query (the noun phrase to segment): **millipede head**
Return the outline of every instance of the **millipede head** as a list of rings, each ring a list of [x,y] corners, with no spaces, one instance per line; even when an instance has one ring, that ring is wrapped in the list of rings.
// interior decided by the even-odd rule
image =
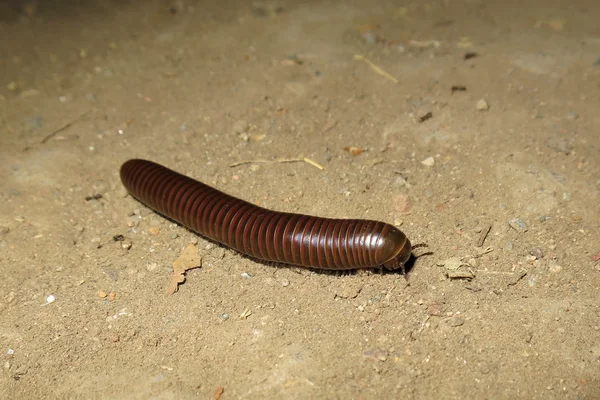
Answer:
[[[408,261],[412,253],[412,247],[410,242],[404,233],[394,227],[391,227],[383,236],[384,242],[382,250],[386,257],[382,264],[387,270],[393,270],[402,269],[403,273],[405,270],[404,266]]]

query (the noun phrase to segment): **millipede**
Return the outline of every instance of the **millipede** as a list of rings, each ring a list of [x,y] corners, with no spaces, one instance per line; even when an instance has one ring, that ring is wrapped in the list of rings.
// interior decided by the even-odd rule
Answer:
[[[334,219],[270,210],[232,196],[203,183],[154,162],[138,159],[125,161],[120,170],[120,175],[123,185],[133,197],[156,212],[215,242],[219,243],[256,259],[324,270],[350,270],[377,267],[393,270],[401,269],[405,273],[405,266],[412,253],[412,249],[423,245],[412,246],[406,235],[394,226],[383,222],[363,219]]]

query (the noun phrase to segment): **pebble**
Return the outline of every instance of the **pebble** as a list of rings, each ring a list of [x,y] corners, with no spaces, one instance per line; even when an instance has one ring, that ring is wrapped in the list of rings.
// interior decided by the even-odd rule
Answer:
[[[158,227],[152,227],[148,228],[148,231],[151,235],[156,236],[160,233],[160,228]]]
[[[393,209],[395,215],[402,215],[409,214],[411,210],[412,205],[407,194],[402,193],[393,195],[392,199]]]
[[[43,125],[44,121],[44,117],[40,115],[38,115],[29,119],[27,122],[28,127],[32,129],[40,129]]]
[[[486,363],[486,362],[482,362],[478,365],[480,373],[484,374],[484,375],[488,374],[491,370],[489,364]]]
[[[210,251],[210,255],[213,257],[217,259],[223,259],[225,256],[225,250],[221,247],[215,247]]]
[[[351,299],[356,298],[363,288],[362,284],[358,282],[349,281],[345,281],[338,285],[335,289],[335,296],[340,298],[347,299]]]
[[[246,272],[242,272],[244,273],[241,273],[241,276],[247,279],[253,278],[252,277],[252,275]]]
[[[480,111],[484,111],[489,110],[490,107],[488,102],[484,99],[480,99],[477,103],[476,105],[476,109]]]
[[[106,292],[102,290],[98,290],[97,294],[99,298],[105,298],[107,297],[107,293]]]
[[[459,317],[451,317],[447,322],[450,326],[454,327],[458,327],[463,325],[464,324],[464,320]]]
[[[280,282],[283,287],[286,287],[290,285],[290,281],[287,279],[282,279]]]
[[[461,257],[452,257],[440,262],[437,263],[438,266],[442,266],[448,270],[456,270],[467,265],[459,258]]]
[[[424,159],[421,163],[426,166],[430,167],[434,165],[435,161],[436,160],[432,157],[427,157],[429,158]]]
[[[443,313],[442,312],[439,304],[437,303],[433,303],[428,306],[428,315],[431,316],[442,316]]]
[[[194,236],[192,237],[191,237],[189,242],[194,245],[197,245],[198,243],[198,238]]]
[[[28,370],[28,366],[26,365],[21,365],[15,370],[15,374],[18,375],[22,375],[26,374]]]
[[[127,250],[131,249],[132,245],[132,243],[130,242],[123,242],[121,245],[123,249]]]
[[[558,273],[562,270],[562,266],[561,266],[557,264],[553,264],[549,266],[549,271],[553,273]]]
[[[521,233],[527,231],[527,227],[525,223],[521,218],[517,217],[517,218],[510,219],[508,223],[510,227]]]
[[[237,120],[233,125],[232,129],[235,134],[239,134],[246,133],[249,129],[249,125],[247,121],[243,120]]]
[[[386,361],[389,355],[387,351],[378,349],[370,349],[372,350],[367,350],[363,352],[363,356],[369,359],[371,359],[377,361]]]
[[[118,190],[117,195],[122,198],[123,198],[127,197],[129,193],[128,192],[126,188],[122,187]]]
[[[409,186],[405,178],[401,176],[399,176],[393,181],[392,185],[400,187]]]
[[[46,304],[50,304],[52,303],[56,300],[54,296],[53,295],[49,295],[46,299]]]
[[[366,44],[373,45],[377,43],[377,36],[374,32],[370,31],[369,31],[362,33],[362,37]]]
[[[565,155],[569,155],[573,150],[573,146],[572,141],[566,138],[553,138],[548,141],[547,145],[549,148]]]
[[[540,259],[544,257],[544,253],[542,249],[537,247],[530,250],[529,254],[533,256],[537,259]]]
[[[567,119],[571,120],[575,120],[579,118],[579,115],[577,113],[573,112],[569,112],[567,115]]]
[[[229,314],[225,313],[224,313],[219,316],[219,317],[224,320],[228,320],[229,318]]]

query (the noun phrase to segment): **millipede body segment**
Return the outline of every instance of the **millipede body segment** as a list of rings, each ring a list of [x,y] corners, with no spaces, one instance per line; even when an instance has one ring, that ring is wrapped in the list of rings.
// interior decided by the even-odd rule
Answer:
[[[391,270],[403,268],[412,253],[411,244],[405,234],[392,225],[377,221],[356,219],[334,219],[268,210],[224,193],[207,185],[151,161],[132,159],[123,164],[120,171],[121,180],[130,194],[139,201],[159,213],[212,240],[255,258],[312,268],[335,270],[347,270],[382,266]]]

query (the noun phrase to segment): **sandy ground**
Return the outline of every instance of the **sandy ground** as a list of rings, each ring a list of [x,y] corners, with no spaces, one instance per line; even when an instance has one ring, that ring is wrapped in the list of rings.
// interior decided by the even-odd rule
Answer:
[[[0,4],[0,306],[1,398],[245,398],[457,398],[600,399],[600,4],[596,1],[347,1],[111,2],[37,2]],[[127,195],[117,175],[121,162],[136,157],[154,160],[239,197],[273,209],[333,217],[378,219],[398,225],[415,243],[426,242],[432,254],[417,259],[406,280],[401,274],[372,271],[327,273],[252,261],[229,249],[219,247],[162,218]],[[191,270],[177,294],[166,295],[174,262],[188,244],[195,243],[203,267]],[[325,167],[321,170],[308,162],[277,162],[305,157]]]

